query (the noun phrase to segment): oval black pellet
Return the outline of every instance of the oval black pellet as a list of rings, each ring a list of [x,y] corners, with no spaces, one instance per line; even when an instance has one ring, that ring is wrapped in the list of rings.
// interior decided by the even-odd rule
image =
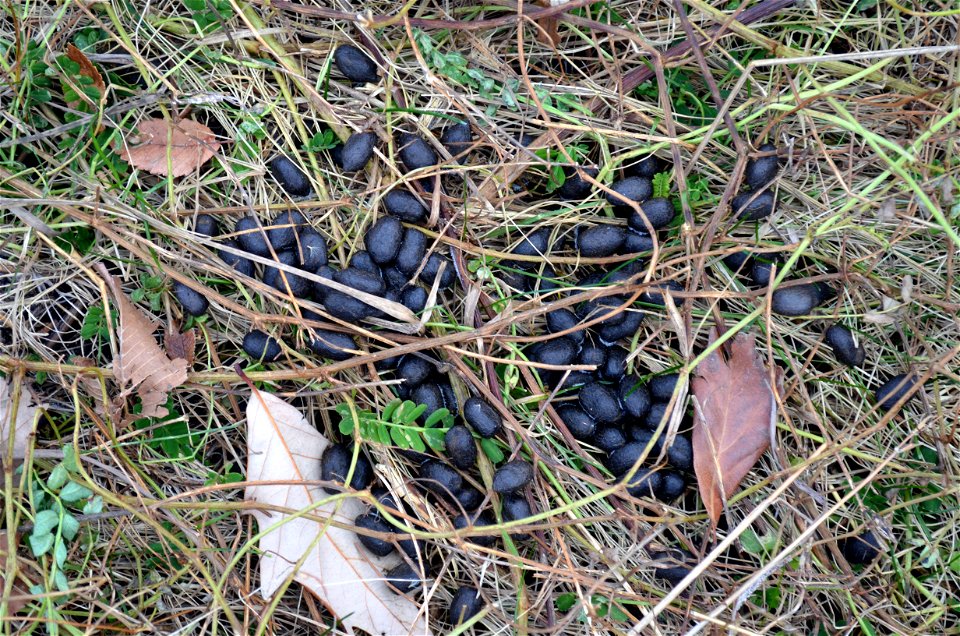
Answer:
[[[477,528],[485,526],[495,525],[496,521],[488,511],[474,512],[467,515],[461,513],[456,516],[453,521],[454,528],[458,530],[462,530],[470,526]],[[465,536],[466,540],[482,547],[490,547],[495,543],[496,537],[492,535]]]
[[[416,387],[411,394],[411,401],[418,405],[423,404],[427,407],[421,417],[422,421],[426,419],[435,411],[441,408],[445,408],[441,391],[439,386],[435,384],[427,382]]]
[[[299,211],[289,211],[277,215],[266,229],[268,239],[272,247],[277,251],[284,250],[294,245],[298,234],[301,230],[310,227],[305,217]]]
[[[627,443],[626,437],[620,428],[613,426],[606,426],[598,429],[590,442],[599,449],[609,454],[622,447]]]
[[[353,453],[352,447],[345,444],[335,444],[327,447],[320,458],[321,480],[343,484],[350,469]],[[350,487],[356,490],[362,490],[368,487],[373,479],[373,470],[371,464],[364,454],[359,452],[350,483]],[[339,493],[340,489],[333,487],[322,487],[326,492],[332,494]]]
[[[465,486],[455,493],[456,504],[464,510],[469,511],[474,510],[479,507],[483,500],[483,495],[477,489],[467,486]]]
[[[761,220],[769,216],[773,213],[775,205],[775,197],[773,192],[769,190],[757,194],[750,192],[740,193],[733,198],[731,205],[734,215],[741,220],[754,221]]]
[[[438,164],[438,157],[432,146],[423,138],[413,134],[405,133],[400,135],[398,142],[398,154],[405,167],[408,172]]]
[[[247,258],[221,249],[218,253],[219,258],[225,263],[231,266],[236,272],[245,276],[253,276],[255,270],[253,262]],[[226,240],[221,243],[235,249],[242,249],[236,240]]]
[[[859,535],[842,540],[840,545],[841,551],[847,561],[852,564],[867,564],[876,559],[879,555],[881,547],[878,540],[872,531],[867,531]]]
[[[631,228],[638,232],[648,232],[647,225],[644,220],[645,218],[650,224],[652,229],[656,230],[667,226],[673,219],[676,213],[673,205],[667,198],[653,198],[646,201],[640,205],[640,212],[632,210],[628,217],[628,223]]]
[[[395,288],[388,288],[384,295],[384,298],[392,302],[401,303],[401,291]]]
[[[440,142],[457,161],[462,164],[466,162],[467,158],[466,154],[469,150],[471,146],[472,135],[471,126],[464,122],[447,126],[440,135]]]
[[[613,324],[603,323],[598,332],[601,342],[609,346],[621,339],[630,338],[635,334],[640,327],[645,317],[644,313],[638,310],[622,311],[623,319]]]
[[[640,295],[640,301],[647,304],[665,306],[664,292],[684,292],[684,286],[679,281],[673,280],[656,283]],[[685,299],[672,294],[674,303],[678,307],[683,305]]]
[[[665,403],[670,401],[675,390],[676,385],[679,379],[679,374],[675,373],[656,375],[649,380],[648,386],[652,400],[656,402],[663,402]]]
[[[750,278],[754,285],[761,287],[765,287],[769,285],[771,281],[771,277],[775,266],[779,267],[779,260],[760,256],[753,258],[750,268]]]
[[[419,278],[427,284],[432,285],[439,274],[440,278],[439,288],[443,290],[448,288],[454,284],[456,276],[452,262],[447,258],[432,252],[420,273]],[[440,274],[441,265],[443,265],[443,272]]]
[[[626,238],[626,232],[624,228],[612,225],[603,224],[581,229],[576,237],[576,248],[581,256],[593,258],[613,255],[622,247]]]
[[[400,220],[392,216],[383,216],[365,233],[364,242],[367,251],[375,263],[381,266],[387,265],[393,262],[400,249],[404,233],[404,229]]]
[[[316,269],[316,275],[322,279],[329,280],[333,280],[335,276],[336,272],[333,268],[328,265],[322,265]],[[318,282],[314,282],[314,293],[317,300],[321,302],[324,302],[327,295],[332,289]],[[323,320],[323,318],[319,316],[313,319],[319,320]]]
[[[446,380],[442,380],[438,385],[440,389],[444,407],[452,414],[456,415],[459,414],[459,406],[456,394],[450,382]]]
[[[394,262],[396,268],[408,276],[413,275],[420,266],[422,262],[428,246],[428,239],[426,235],[420,231],[414,228],[407,228],[404,232],[402,241]]]
[[[674,501],[683,494],[686,489],[687,484],[685,478],[682,474],[672,470],[660,471],[661,477],[660,486],[654,494],[658,500],[667,503]]]
[[[744,172],[744,181],[753,190],[758,190],[772,181],[775,177],[778,171],[778,158],[776,154],[776,146],[769,143],[761,145],[758,149],[760,153],[773,153],[768,156],[757,157],[748,160]]]
[[[448,620],[453,625],[459,625],[468,621],[482,609],[483,603],[479,593],[475,588],[467,586],[462,586],[455,593],[450,603],[448,611]]]
[[[914,388],[919,379],[914,375],[909,373],[895,375],[882,385],[876,392],[876,399],[880,408],[884,410],[888,410],[894,406],[898,401]]]
[[[820,305],[837,297],[838,293],[837,290],[826,282],[821,281],[812,284],[817,296],[817,304]]]
[[[596,434],[597,428],[597,422],[586,412],[582,408],[572,405],[565,405],[557,408],[557,413],[560,418],[574,437],[581,440],[590,440]]]
[[[752,253],[746,250],[740,250],[723,257],[722,262],[733,274],[740,275],[749,274],[752,266]]]
[[[610,387],[597,382],[593,382],[583,386],[580,390],[579,397],[579,405],[600,424],[613,424],[623,417],[623,409],[614,390]]]
[[[498,434],[502,427],[502,419],[499,413],[487,402],[481,398],[477,397],[471,397],[464,403],[463,412],[463,417],[472,428],[483,438],[490,438]]]
[[[634,497],[654,497],[656,492],[661,486],[662,482],[662,478],[659,472],[655,472],[647,468],[639,468],[629,480],[627,483],[627,493]]]
[[[511,251],[512,254],[524,256],[540,256],[549,254],[550,250],[550,245],[549,241],[551,234],[551,228],[545,227],[533,231],[527,234]]]
[[[517,521],[528,518],[534,514],[525,496],[521,493],[515,493],[506,495],[502,497],[502,513],[504,521],[508,522],[513,521]],[[529,533],[511,533],[510,536],[515,541],[523,541],[530,538]]]
[[[345,293],[331,289],[325,289],[323,299],[324,306],[329,314],[341,320],[356,323],[376,314],[376,309],[359,300]]]
[[[196,219],[194,228],[194,232],[210,237],[214,237],[219,235],[219,225],[217,220],[214,216],[207,214],[199,214]]]
[[[415,591],[420,588],[423,583],[419,573],[412,568],[407,562],[402,562],[397,565],[385,571],[384,572],[384,578],[389,585],[391,590],[400,594],[407,594]]]
[[[399,506],[390,491],[383,486],[376,486],[370,491],[374,498],[392,514],[402,512],[403,508]]]
[[[353,82],[360,83],[376,83],[379,79],[379,72],[376,64],[369,56],[357,47],[350,45],[340,45],[334,52],[334,64],[343,76]]]
[[[668,463],[674,468],[681,471],[688,472],[693,470],[693,452],[691,440],[685,436],[677,435],[674,440],[672,445],[667,449],[667,455]]]
[[[266,363],[274,362],[281,356],[282,352],[281,346],[279,342],[264,332],[259,330],[252,330],[245,335],[242,342],[242,348],[245,353],[253,359]]]
[[[408,223],[422,223],[427,219],[428,213],[427,209],[414,194],[407,191],[394,189],[388,192],[383,198],[383,203],[385,208],[388,213]]]
[[[638,443],[643,447],[647,447],[652,441],[651,451],[647,458],[653,458],[658,456],[662,448],[661,437],[654,431],[639,425],[633,424],[629,429],[630,438],[632,442]]]
[[[354,521],[354,525],[358,528],[375,532],[386,533],[393,533],[393,528],[374,512],[369,512],[357,516]],[[361,544],[369,551],[375,555],[382,557],[387,555],[394,551],[396,547],[395,543],[379,538],[361,533],[356,533]]]
[[[862,366],[865,360],[866,353],[862,343],[858,343],[852,332],[842,325],[834,324],[827,329],[825,333],[825,340],[831,347],[837,360],[846,365],[856,367]]]
[[[580,168],[579,172],[575,167],[564,171],[565,175],[564,184],[556,191],[560,199],[572,201],[580,201],[588,197],[592,191],[593,185],[588,181],[580,176],[580,171],[595,179],[599,172],[597,168]]]
[[[404,380],[406,385],[412,389],[418,386],[427,380],[435,370],[435,365],[425,359],[414,354],[406,354],[401,358],[397,368],[397,377]]]
[[[654,430],[659,426],[661,422],[667,415],[667,411],[668,403],[658,402],[653,402],[651,405],[644,422],[647,429]]]
[[[357,345],[353,337],[348,334],[329,330],[317,329],[312,330],[313,337],[309,345],[311,350],[316,354],[329,359],[337,361],[341,361],[346,360],[354,356],[357,349]]]
[[[638,162],[626,168],[624,172],[631,176],[635,176],[650,179],[659,172],[663,171],[664,167],[660,159],[655,155],[651,155],[644,158]]]
[[[651,236],[644,232],[640,232],[630,229],[626,233],[624,243],[619,252],[623,254],[633,254],[652,251],[654,246],[654,242]]]
[[[352,266],[335,273],[335,280],[340,283],[357,290],[378,296],[383,294],[386,290],[385,281],[378,275]]]
[[[463,485],[462,476],[452,468],[441,461],[432,459],[425,462],[420,469],[420,483],[429,490],[446,498],[453,498]]]
[[[650,394],[647,387],[638,380],[640,379],[634,376],[629,376],[622,379],[619,385],[619,396],[625,411],[632,417],[639,420],[643,419],[646,415],[650,408],[651,402]]]
[[[640,457],[646,446],[643,442],[631,441],[611,452],[607,460],[607,466],[614,475],[621,476],[631,469]]]
[[[306,174],[291,160],[282,154],[270,161],[269,170],[272,176],[286,193],[292,196],[308,196],[312,191],[312,187]]]
[[[185,312],[193,316],[201,316],[209,309],[209,302],[207,298],[192,288],[179,281],[175,281],[172,287],[172,291]]]
[[[608,354],[606,362],[600,372],[602,377],[607,380],[613,381],[617,381],[625,375],[627,367],[626,360],[628,356],[627,350],[620,347],[613,347],[608,349]]]
[[[557,333],[577,327],[579,323],[579,318],[570,309],[564,308],[558,308],[547,313],[545,319],[548,333]],[[570,332],[564,335],[578,344],[582,343],[584,339],[584,330],[578,330]]]
[[[649,198],[653,194],[652,184],[649,179],[634,176],[625,178],[614,183],[610,186],[612,193],[607,194],[607,200],[616,207],[629,207],[631,202],[638,203]]]
[[[327,264],[328,260],[327,243],[320,234],[312,229],[301,233],[298,242],[293,248],[296,253],[302,269],[311,272],[316,272],[319,267]]]
[[[367,164],[373,155],[378,138],[375,132],[364,132],[362,133],[353,133],[344,143],[340,155],[340,166],[343,171],[348,172],[355,172],[363,169]]]
[[[475,466],[477,461],[477,449],[472,436],[468,428],[461,423],[450,428],[445,435],[444,441],[447,454],[454,466],[462,470],[467,470]]]
[[[560,366],[572,364],[575,360],[578,352],[578,348],[576,342],[572,339],[568,337],[560,337],[535,344],[528,355],[531,360],[545,364]]]
[[[576,388],[593,381],[597,379],[596,375],[592,373],[584,371],[574,371],[567,373],[560,371],[556,371],[546,374],[545,383],[549,386],[554,386],[559,390],[564,390]]]
[[[597,367],[598,369],[605,364],[607,356],[607,348],[592,343],[588,343],[581,346],[577,363],[581,365],[592,365]]]
[[[400,303],[417,315],[425,309],[428,298],[428,292],[423,288],[416,285],[412,285],[404,288],[401,293]]]
[[[381,269],[366,250],[357,250],[351,257],[348,264],[348,268],[352,268],[358,270],[371,274],[379,278],[383,278],[383,273]]]
[[[307,298],[311,291],[311,282],[299,275],[274,267],[266,266],[264,269],[263,282],[284,294],[291,294],[297,298]],[[299,263],[296,255],[291,249],[277,253],[277,261],[285,265],[296,267]]]
[[[408,275],[404,273],[392,265],[382,270],[383,276],[388,289],[401,290],[406,286],[410,279]]]
[[[494,491],[501,494],[509,493],[517,491],[523,488],[532,481],[534,474],[533,467],[527,462],[523,460],[517,459],[506,463],[496,470],[493,477],[492,486]]]
[[[678,585],[692,570],[689,564],[693,561],[693,556],[688,552],[684,550],[673,548],[663,551],[651,551],[650,555],[654,562],[654,577],[665,580],[674,586]]]
[[[243,250],[259,256],[270,256],[270,251],[265,232],[261,230],[260,225],[256,218],[252,216],[245,216],[238,220],[235,226],[236,239]]]
[[[809,315],[818,304],[819,298],[815,288],[811,285],[801,285],[786,288],[778,289],[772,293],[771,312],[785,316],[800,316]]]

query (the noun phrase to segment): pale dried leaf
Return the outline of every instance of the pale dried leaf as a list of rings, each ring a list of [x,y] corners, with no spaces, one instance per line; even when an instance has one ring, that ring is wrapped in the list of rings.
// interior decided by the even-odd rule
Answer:
[[[38,406],[32,393],[28,386],[22,384],[17,409],[14,413],[14,389],[9,379],[0,379],[0,459],[5,458],[9,448],[10,434],[13,433],[13,450],[12,459],[22,459],[25,455],[29,440],[34,431],[36,426]]]
[[[193,328],[180,334],[176,331],[166,330],[164,338],[164,345],[167,352],[168,356],[175,359],[180,358],[186,360],[188,365],[192,365],[195,359],[196,339],[196,332]]]
[[[260,560],[261,595],[269,599],[290,575],[309,590],[338,616],[347,630],[360,629],[372,634],[429,634],[424,615],[412,600],[392,592],[382,577],[382,571],[398,561],[387,558],[378,558],[364,552],[355,534],[347,530],[275,512],[254,511],[261,532],[285,519],[284,523],[261,538],[259,546],[262,553]],[[248,482],[309,482],[295,485],[252,484],[245,489],[246,500],[297,510],[312,508],[314,514],[321,517],[332,516],[348,525],[364,509],[355,499],[313,508],[313,503],[327,497],[319,487],[308,483],[320,480],[320,456],[329,442],[292,406],[272,394],[256,391],[250,396],[247,410]],[[303,558],[302,566],[295,570],[296,563]]]
[[[740,483],[769,445],[770,425],[775,413],[773,392],[770,386],[768,373],[755,347],[754,335],[737,336],[728,343],[729,359],[723,361],[719,351],[713,351],[697,368],[697,376],[691,381],[696,406],[692,439],[694,455],[694,465],[701,495],[709,516],[715,525],[719,521],[725,502],[736,490]]]
[[[163,417],[168,413],[164,405],[170,391],[187,380],[187,361],[179,358],[171,360],[156,342],[153,335],[156,326],[124,295],[116,278],[111,275],[102,264],[98,264],[98,269],[112,292],[119,311],[119,321],[120,325],[119,340],[120,351],[118,360],[114,360],[115,375],[124,395],[135,389],[143,402],[140,417]]]
[[[904,303],[910,303],[912,298],[914,283],[912,276],[908,274],[904,276],[901,285],[901,298]]]
[[[119,151],[119,156],[136,168],[158,175],[179,177],[189,174],[208,161],[217,151],[220,145],[211,129],[204,125],[192,120],[182,120],[176,123],[161,119],[148,119],[140,122],[136,133],[125,138]]]

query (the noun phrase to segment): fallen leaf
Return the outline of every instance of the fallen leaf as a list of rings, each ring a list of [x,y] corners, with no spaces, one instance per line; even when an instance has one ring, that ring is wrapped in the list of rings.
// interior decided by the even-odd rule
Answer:
[[[12,424],[13,440],[13,452],[12,459],[22,459],[25,455],[30,437],[35,430],[38,408],[31,390],[25,384],[21,386],[19,401],[15,412],[13,412],[13,389],[11,381],[7,379],[0,379],[0,459],[7,457],[9,439]]]
[[[756,348],[753,334],[737,336],[728,343],[729,359],[724,362],[718,350],[710,354],[697,368],[697,376],[691,382],[695,401],[695,412],[692,439],[695,470],[702,499],[714,526],[719,521],[725,502],[736,490],[742,480],[769,446],[769,431],[775,412],[774,395],[769,382],[769,375]]]
[[[8,614],[13,615],[25,607],[30,601],[29,597],[31,593],[18,582],[14,582],[12,586],[12,592],[10,596],[7,600],[7,610]],[[5,529],[0,532],[0,563],[6,564],[7,558],[7,553],[10,548],[8,534]],[[3,570],[0,570],[0,590],[4,589],[5,582],[3,574]]]
[[[261,595],[268,600],[291,575],[330,609],[350,632],[357,628],[376,635],[429,634],[424,615],[412,600],[390,590],[381,572],[399,561],[375,557],[363,551],[355,534],[347,530],[277,512],[255,510],[254,515],[261,531],[285,521],[260,539],[260,573]],[[329,442],[294,407],[269,393],[253,391],[247,407],[248,481],[255,482],[246,488],[245,500],[297,510],[312,509],[316,516],[331,516],[348,524],[363,511],[362,503],[350,499],[313,508],[315,502],[327,498],[319,486],[308,483],[320,480],[320,456]]]
[[[196,337],[196,332],[193,328],[180,334],[176,331],[166,330],[164,340],[164,345],[168,355],[172,358],[180,358],[186,360],[188,365],[192,365],[195,359]]]
[[[170,390],[184,383],[187,378],[187,361],[180,358],[170,360],[153,337],[156,326],[124,295],[116,278],[111,275],[101,263],[97,267],[111,291],[119,311],[119,344],[120,348],[119,359],[114,361],[115,374],[122,391],[121,395],[126,395],[135,389],[142,400],[142,410],[138,417],[164,417],[168,412],[164,405]]]
[[[147,119],[139,122],[137,133],[124,139],[119,152],[119,157],[135,167],[153,174],[165,176],[169,174],[175,177],[183,176],[191,173],[210,159],[220,147],[212,130],[206,126],[195,121],[186,119],[175,123],[161,119]]]
[[[101,100],[104,99],[106,87],[103,79],[98,70],[82,51],[71,43],[67,45],[66,56],[71,60],[80,66],[80,75],[87,77],[93,80],[93,84],[99,91]],[[75,108],[79,102],[74,101],[67,104],[72,108]],[[78,94],[84,94],[78,91]]]

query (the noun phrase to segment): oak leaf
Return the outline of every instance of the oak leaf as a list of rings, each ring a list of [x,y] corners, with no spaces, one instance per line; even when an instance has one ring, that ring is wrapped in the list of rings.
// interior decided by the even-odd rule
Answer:
[[[274,511],[254,510],[260,532],[268,532],[260,540],[260,579],[262,597],[269,598],[291,577],[302,584],[335,614],[348,632],[358,629],[377,635],[429,634],[424,614],[411,599],[393,592],[384,580],[383,570],[398,562],[395,557],[378,558],[364,551],[354,533],[335,526]],[[349,525],[363,510],[361,503],[352,499],[315,506],[316,502],[328,497],[315,482],[320,480],[320,457],[329,442],[296,408],[269,393],[253,391],[247,407],[248,481],[244,499],[298,511],[309,510],[317,517],[330,517]]]
[[[0,379],[0,461],[7,456],[11,431],[13,436],[13,449],[12,459],[22,459],[25,455],[29,440],[36,427],[38,407],[35,403],[35,399],[30,389],[25,384],[21,385],[19,400],[14,413],[13,395],[14,391],[11,381],[6,379]]]
[[[125,138],[119,151],[119,157],[137,168],[157,175],[178,177],[190,174],[214,156],[220,145],[211,129],[193,120],[185,119],[176,123],[161,119],[147,119],[140,122],[136,133]]]
[[[169,392],[187,380],[187,361],[181,358],[170,359],[157,343],[153,334],[157,325],[148,319],[123,293],[116,278],[111,275],[101,263],[97,267],[111,291],[119,311],[119,355],[113,365],[116,378],[122,390],[121,395],[126,395],[135,389],[142,401],[142,410],[138,417],[164,417],[168,412],[164,406]]]
[[[713,351],[697,368],[697,376],[691,382],[695,406],[694,424],[692,438],[694,465],[702,500],[714,525],[719,521],[726,500],[735,492],[742,480],[769,446],[772,419],[775,415],[775,401],[768,373],[755,347],[755,337],[751,335],[737,336],[728,344],[729,357],[726,361],[722,359],[719,350]]]

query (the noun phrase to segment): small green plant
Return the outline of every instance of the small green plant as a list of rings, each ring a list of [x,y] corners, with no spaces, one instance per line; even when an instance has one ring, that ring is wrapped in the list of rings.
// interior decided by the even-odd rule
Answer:
[[[379,442],[385,445],[395,445],[401,448],[424,452],[427,446],[434,450],[444,450],[444,435],[453,424],[453,417],[447,409],[443,408],[434,411],[426,420],[422,427],[416,424],[417,419],[426,411],[426,405],[418,405],[411,401],[395,399],[386,406],[381,414],[360,410],[352,411],[349,405],[345,403],[338,404],[335,409],[341,417],[339,428],[342,435],[353,435],[357,428],[361,437]]]
[[[592,595],[590,602],[597,616],[601,618],[609,618],[616,622],[624,622],[630,619],[629,615],[616,603],[607,598],[600,595]],[[576,603],[578,599],[577,595],[573,593],[565,593],[558,596],[555,601],[555,605],[558,610],[562,612],[569,611]],[[578,619],[584,623],[587,619],[586,611],[581,610]]]
[[[193,458],[201,448],[203,436],[200,432],[192,432],[187,421],[179,412],[172,398],[168,398],[166,405],[167,415],[162,418],[142,418],[134,421],[134,426],[138,429],[151,429],[151,437],[147,444],[150,448],[161,452],[170,459]]]
[[[89,307],[83,321],[81,326],[80,335],[83,340],[92,340],[97,337],[101,340],[105,340],[109,338],[109,326],[105,316],[103,305],[97,304]],[[116,309],[111,309],[110,314],[111,322],[116,323],[118,316]]]
[[[49,568],[49,576],[47,580],[31,587],[31,593],[40,596],[44,615],[52,619],[57,615],[56,605],[66,600],[66,596],[48,594],[54,589],[62,593],[68,592],[70,588],[66,572],[69,567],[67,563],[68,545],[78,537],[80,523],[76,516],[77,511],[84,515],[101,513],[103,505],[102,499],[75,479],[79,474],[76,451],[70,443],[63,447],[63,458],[51,472],[45,481],[38,478],[33,481],[33,506],[35,511],[32,530],[28,541],[33,555]],[[52,622],[50,627],[55,627],[56,623]]]
[[[580,162],[587,154],[589,150],[585,144],[574,144],[566,147],[566,155],[558,149],[539,148],[534,151],[535,155],[551,165],[547,175],[546,192],[551,193],[564,185],[565,181],[565,173],[562,164],[568,162],[567,155],[575,162]]]
[[[140,274],[141,287],[135,290],[131,294],[131,299],[135,302],[139,303],[145,299],[149,300],[151,310],[158,313],[163,307],[164,280],[163,276],[145,274]]]
[[[659,198],[665,198],[669,197],[672,183],[672,176],[670,172],[661,172],[656,174],[655,174],[652,180],[653,190],[653,196]]]
[[[332,129],[328,129],[326,130],[315,134],[308,142],[308,150],[314,152],[332,149],[339,143],[339,140]]]
[[[229,0],[183,0],[183,4],[191,13],[190,15],[196,24],[198,31],[201,35],[207,35],[214,31],[232,15],[232,8]]]

